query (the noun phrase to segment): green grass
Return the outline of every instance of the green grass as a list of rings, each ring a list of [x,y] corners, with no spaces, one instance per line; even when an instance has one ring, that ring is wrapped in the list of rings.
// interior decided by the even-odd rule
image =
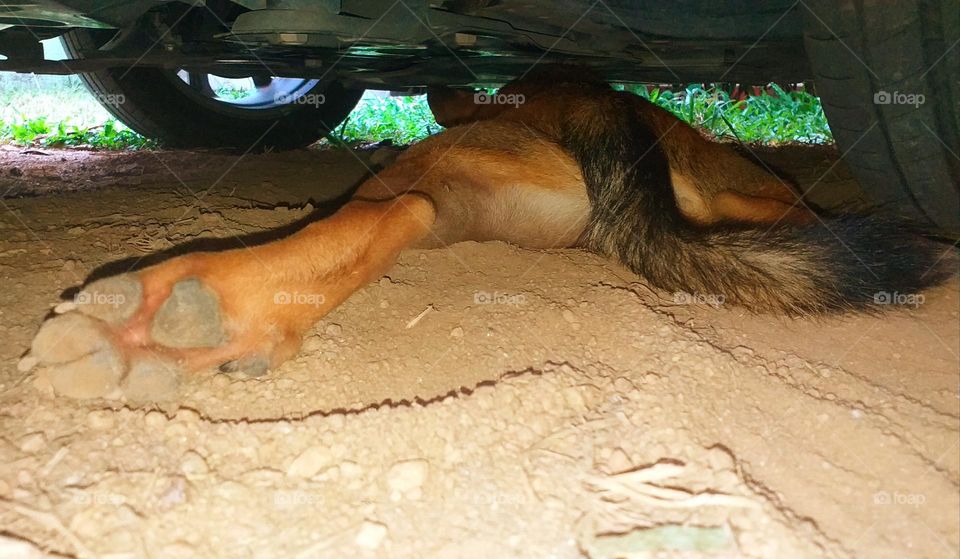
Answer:
[[[800,91],[786,92],[775,84],[770,84],[773,95],[766,94],[749,97],[745,100],[731,99],[728,93],[718,88],[705,89],[699,85],[690,85],[681,93],[657,90],[649,91],[646,87],[636,86],[625,88],[668,110],[683,120],[705,130],[717,138],[737,140],[746,143],[778,144],[795,142],[820,144],[833,142],[833,138],[818,98],[806,92]]]
[[[341,143],[366,143],[390,140],[397,144],[409,144],[441,131],[442,127],[437,124],[427,104],[426,96],[394,97],[380,95],[367,92],[347,119],[328,136],[328,140]]]
[[[152,148],[157,144],[137,134],[112,118],[85,89],[77,76],[38,76],[0,73],[0,142],[24,145],[59,147],[80,147],[115,150]],[[829,143],[833,139],[817,97],[803,92],[785,92],[773,84],[774,94],[751,97],[744,101],[732,99],[722,90],[692,85],[680,92],[660,91],[632,85],[627,88],[719,138],[751,143]],[[397,144],[409,144],[442,130],[429,111],[425,96],[393,97],[369,91],[345,122],[329,133],[324,144],[353,145],[390,140]],[[243,90],[222,93],[243,96]]]
[[[0,73],[0,141],[17,145],[50,147],[79,146],[101,149],[137,149],[152,147],[155,143],[137,134],[115,120],[89,93],[77,76],[41,76]]]

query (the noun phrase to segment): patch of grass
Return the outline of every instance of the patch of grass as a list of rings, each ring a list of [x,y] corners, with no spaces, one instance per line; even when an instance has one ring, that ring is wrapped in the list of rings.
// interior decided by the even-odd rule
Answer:
[[[625,88],[668,110],[684,121],[705,130],[717,138],[738,140],[745,143],[779,144],[784,143],[807,143],[820,144],[833,142],[833,138],[818,98],[806,92],[800,91],[787,92],[775,84],[768,86],[772,93],[749,97],[745,100],[731,99],[730,94],[719,88],[704,88],[696,83],[679,92],[651,90],[643,86],[629,86]]]
[[[104,149],[137,149],[153,147],[155,143],[136,134],[112,118],[87,91],[77,76],[40,76],[0,73],[0,141],[21,145],[82,146]],[[735,139],[747,143],[832,143],[832,136],[818,98],[806,92],[786,92],[775,85],[768,87],[772,93],[738,100],[721,89],[690,85],[683,90],[667,91],[639,86],[620,86],[646,98],[692,124],[721,139]],[[347,120],[326,136],[327,143],[352,145],[390,140],[397,144],[413,143],[442,130],[431,114],[425,96],[391,97],[382,92],[367,92]],[[217,92],[224,97],[240,98],[250,93],[245,88],[224,87]]]
[[[126,128],[113,119],[106,120],[103,124],[87,127],[69,124],[68,121],[61,121],[53,125],[48,124],[45,116],[28,120],[22,119],[8,124],[0,120],[0,141],[8,141],[17,145],[41,145],[47,147],[87,147],[113,150],[138,149],[155,147],[156,143]]]
[[[35,145],[52,147],[77,146],[116,150],[152,147],[155,143],[130,130],[111,116],[89,93],[77,76],[44,76],[4,73],[0,73],[0,141],[26,146]]]
[[[390,140],[397,144],[409,144],[441,131],[442,127],[438,125],[429,109],[425,95],[405,97],[392,97],[379,92],[367,92],[345,121],[328,135],[327,139],[333,143],[369,143]]]

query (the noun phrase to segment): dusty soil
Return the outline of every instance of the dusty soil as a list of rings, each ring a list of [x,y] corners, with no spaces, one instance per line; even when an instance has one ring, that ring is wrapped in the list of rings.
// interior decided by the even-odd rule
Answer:
[[[117,402],[68,400],[51,396],[17,365],[42,319],[88,277],[117,272],[190,248],[252,243],[276,235],[270,230],[325,211],[368,172],[369,153],[309,151],[264,155],[164,152],[118,154],[6,148],[0,152],[0,276],[0,557],[557,557],[956,557],[960,548],[960,328],[958,282],[925,293],[921,304],[892,307],[885,315],[795,321],[696,303],[651,289],[619,266],[578,250],[530,251],[498,243],[467,243],[436,251],[409,251],[387,276],[361,291],[312,330],[299,357],[265,377],[255,379],[208,372],[185,380],[176,401],[146,409]],[[801,181],[822,205],[855,204],[859,194],[830,149],[785,148],[761,153],[772,165]]]

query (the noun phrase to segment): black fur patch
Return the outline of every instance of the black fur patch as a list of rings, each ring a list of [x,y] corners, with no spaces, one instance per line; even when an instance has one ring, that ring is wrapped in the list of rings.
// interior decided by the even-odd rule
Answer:
[[[560,144],[574,155],[582,170],[592,208],[591,218],[583,239],[583,245],[602,254],[613,256],[660,288],[711,297],[761,311],[778,311],[793,314],[816,314],[852,309],[869,309],[898,302],[955,274],[957,259],[951,247],[929,241],[901,224],[870,216],[846,216],[802,227],[783,224],[768,231],[754,227],[726,226],[701,228],[685,220],[677,207],[670,179],[668,161],[654,133],[635,110],[640,98],[606,88],[604,94],[591,94],[562,127]]]

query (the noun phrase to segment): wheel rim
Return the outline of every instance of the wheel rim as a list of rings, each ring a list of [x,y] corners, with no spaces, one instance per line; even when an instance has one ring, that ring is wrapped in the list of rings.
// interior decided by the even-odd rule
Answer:
[[[181,70],[176,73],[179,80],[189,91],[223,107],[229,107],[243,110],[258,111],[281,108],[304,103],[322,103],[323,99],[317,100],[309,99],[305,97],[313,90],[319,81],[315,79],[291,78],[259,76],[240,78],[230,78],[209,74]]]

